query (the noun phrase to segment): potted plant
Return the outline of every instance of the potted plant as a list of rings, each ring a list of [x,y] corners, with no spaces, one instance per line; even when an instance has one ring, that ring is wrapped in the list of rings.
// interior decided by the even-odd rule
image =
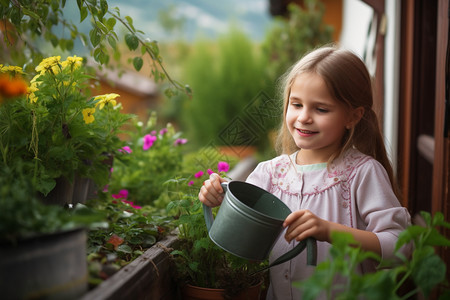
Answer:
[[[182,137],[182,132],[177,132],[170,123],[161,128],[157,123],[156,113],[152,112],[146,124],[133,118],[123,133],[127,136],[126,140],[122,141],[122,145],[116,152],[112,167],[108,185],[98,192],[97,197],[86,202],[89,206],[106,213],[106,220],[109,224],[108,228],[102,227],[91,229],[88,236],[88,258],[90,270],[91,285],[96,285],[114,274],[164,237],[174,228],[164,209],[167,205],[168,198],[165,192],[164,182],[178,174],[182,167],[182,151],[187,140]]]
[[[25,168],[27,164],[18,159],[13,166],[1,166],[0,171],[0,209],[2,213],[2,220],[0,224],[0,288],[4,297],[11,299],[20,299],[31,298],[40,299],[50,297],[69,299],[76,299],[87,290],[86,237],[86,229],[88,225],[101,219],[103,215],[95,213],[80,204],[73,209],[69,209],[53,205],[44,205],[36,195],[36,191],[32,183],[27,176]]]
[[[320,263],[311,277],[304,281],[293,284],[303,292],[302,299],[316,299],[322,292],[330,299],[409,299],[418,296],[428,299],[449,299],[450,293],[449,284],[446,279],[446,266],[442,259],[435,253],[435,247],[450,247],[450,240],[439,232],[440,227],[447,230],[450,228],[450,224],[444,220],[442,213],[438,212],[432,218],[429,212],[420,212],[425,224],[410,226],[400,234],[396,246],[397,261],[383,261],[379,256],[372,252],[363,251],[360,247],[355,247],[356,243],[351,235],[344,233],[332,233],[333,242],[330,251],[330,259]],[[362,275],[356,271],[357,265],[367,259],[371,259],[380,263],[379,268],[376,272]],[[414,248],[411,257],[406,257],[398,249],[409,243],[413,243]],[[345,283],[336,285],[334,278],[345,278]]]
[[[2,131],[0,138],[0,152],[2,156],[2,166],[10,166],[20,157],[27,166],[26,173],[31,178],[36,189],[43,195],[46,202],[63,204],[72,203],[70,190],[73,186],[75,178],[90,178],[100,187],[107,183],[110,166],[104,162],[120,146],[120,140],[117,135],[120,128],[130,116],[120,113],[120,104],[116,105],[117,94],[110,94],[93,97],[89,96],[89,83],[93,78],[87,74],[80,57],[73,56],[62,62],[59,55],[44,59],[36,68],[37,75],[31,80],[27,95],[4,104],[0,109],[0,127]],[[24,75],[20,67],[3,67],[4,72],[9,70],[10,76]],[[64,186],[63,191],[54,191],[57,183]],[[66,196],[64,191],[70,191]]]
[[[171,252],[175,267],[175,277],[179,284],[184,299],[213,299],[213,297],[227,297],[221,299],[247,299],[255,299],[259,297],[264,277],[264,273],[255,272],[263,267],[264,263],[249,261],[235,256],[226,252],[213,243],[209,237],[206,227],[201,204],[197,197],[199,189],[196,183],[201,180],[204,175],[212,172],[212,168],[205,171],[199,171],[191,178],[180,178],[171,180],[170,184],[177,186],[168,190],[180,191],[174,195],[178,198],[170,203],[167,208],[175,217],[175,222],[179,231],[179,243],[176,249]],[[227,162],[219,162],[216,171],[223,175],[230,169]],[[201,295],[205,292],[213,294]]]
[[[182,138],[182,132],[177,132],[172,124],[168,123],[165,127],[160,126],[157,121],[157,114],[153,111],[146,123],[133,119],[128,130],[123,132],[128,136],[120,148],[113,165],[113,170],[108,188],[113,194],[117,194],[124,189],[128,192],[128,200],[133,202],[141,206],[147,204],[161,207],[163,210],[167,204],[163,200],[159,199],[165,188],[163,183],[172,178],[182,170],[182,152],[187,139]],[[159,206],[159,202],[164,203]]]
[[[104,154],[116,149],[119,140],[116,135],[118,129],[128,117],[115,110],[115,95],[105,95],[91,98],[85,94],[89,78],[84,72],[80,58],[73,56],[62,62],[59,57],[45,58],[36,69],[37,73],[28,88],[22,68],[14,66],[0,66],[0,156],[0,209],[2,213],[2,221],[0,225],[1,287],[3,295],[9,298],[36,298],[53,297],[76,298],[86,290],[87,284],[86,251],[86,237],[85,226],[103,217],[80,204],[69,210],[60,205],[44,205],[42,196],[48,195],[55,187],[58,180],[73,181],[76,176],[91,178],[100,185],[107,180],[110,167],[104,164]],[[54,202],[65,203],[70,202],[67,198],[58,196]]]

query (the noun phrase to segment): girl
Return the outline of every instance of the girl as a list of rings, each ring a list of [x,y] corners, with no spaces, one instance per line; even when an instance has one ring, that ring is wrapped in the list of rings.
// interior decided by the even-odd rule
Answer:
[[[392,258],[397,237],[410,223],[410,217],[406,209],[402,207],[397,199],[393,172],[385,150],[383,139],[376,116],[372,108],[373,101],[371,79],[363,62],[350,51],[329,47],[323,47],[310,53],[296,63],[284,77],[284,121],[279,133],[278,146],[281,155],[269,161],[260,163],[248,177],[247,182],[257,185],[279,197],[293,212],[285,219],[286,234],[278,240],[272,251],[269,260],[276,258],[293,248],[299,241],[312,236],[318,240],[318,263],[326,258],[330,247],[330,232],[335,231],[350,232],[363,248],[379,254],[385,259]],[[298,257],[270,269],[271,283],[268,293],[268,299],[300,299],[300,291],[292,287],[292,283],[307,278],[315,269],[306,265],[306,253],[302,252]],[[219,206],[224,196],[220,182],[225,180],[213,173],[198,193],[200,201],[209,206]],[[360,266],[361,274],[375,269],[374,262],[366,262]]]

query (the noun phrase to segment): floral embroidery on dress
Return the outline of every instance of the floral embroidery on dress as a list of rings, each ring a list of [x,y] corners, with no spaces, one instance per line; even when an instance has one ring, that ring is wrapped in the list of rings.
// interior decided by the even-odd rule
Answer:
[[[288,173],[292,171],[292,167],[291,163],[289,159],[286,155],[284,155],[272,162],[274,163],[273,172],[271,178],[272,189],[278,189],[288,194],[295,194],[291,189],[291,184],[295,183],[296,180],[298,180],[297,176],[287,176]]]

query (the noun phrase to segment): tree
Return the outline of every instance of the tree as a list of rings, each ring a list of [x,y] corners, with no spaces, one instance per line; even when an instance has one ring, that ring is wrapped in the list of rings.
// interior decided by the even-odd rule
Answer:
[[[58,47],[63,51],[72,51],[75,39],[80,39],[89,50],[93,59],[102,65],[111,66],[111,56],[114,61],[119,61],[121,54],[119,45],[120,40],[116,30],[119,23],[125,27],[126,33],[123,38],[128,49],[136,54],[130,61],[137,72],[142,68],[145,55],[150,58],[152,78],[157,82],[167,79],[171,85],[165,92],[169,97],[181,89],[188,94],[192,93],[188,85],[184,86],[170,77],[168,73],[164,67],[157,42],[146,37],[144,32],[136,28],[133,23],[133,19],[129,16],[121,16],[119,7],[110,8],[107,0],[77,0],[77,6],[80,17],[80,23],[89,17],[90,23],[90,29],[88,35],[78,30],[78,26],[64,16],[64,8],[67,0],[0,0],[0,35],[3,39],[0,43],[5,50],[2,56],[4,62],[20,60],[24,62],[24,67],[33,68],[33,62],[40,62],[44,55],[37,46],[37,41],[44,39],[54,47]],[[54,33],[58,27],[66,33],[61,37]]]

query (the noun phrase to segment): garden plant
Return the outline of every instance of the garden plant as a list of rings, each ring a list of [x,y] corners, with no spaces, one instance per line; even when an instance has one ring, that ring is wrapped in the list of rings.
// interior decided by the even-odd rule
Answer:
[[[175,266],[174,276],[181,288],[187,284],[201,287],[217,289],[224,289],[226,297],[231,297],[254,285],[261,284],[264,279],[264,273],[254,273],[265,265],[264,263],[251,261],[237,257],[225,251],[212,242],[208,235],[201,203],[198,199],[199,184],[204,180],[204,175],[217,172],[224,176],[229,169],[228,162],[218,162],[217,168],[197,171],[192,179],[184,178],[173,179],[168,183],[173,187],[169,189],[175,198],[167,207],[168,212],[175,216],[175,223],[179,232],[179,246],[171,253]]]
[[[450,295],[450,287],[446,277],[447,270],[444,261],[436,254],[435,247],[450,247],[450,240],[438,231],[450,229],[450,224],[444,220],[442,213],[438,212],[433,217],[427,212],[421,212],[425,226],[417,225],[410,226],[400,234],[396,247],[398,261],[384,261],[375,253],[364,251],[358,246],[351,235],[344,233],[332,233],[333,246],[330,250],[330,259],[319,264],[311,277],[305,281],[296,283],[295,286],[303,291],[303,299],[316,299],[319,294],[325,294],[328,299],[410,299],[419,295],[429,300],[432,295],[437,299],[448,299]],[[361,276],[356,270],[357,265],[367,259],[371,259],[379,262],[379,270],[373,273],[369,273]],[[407,243],[413,243],[414,249],[411,257],[406,257],[398,250]],[[338,285],[333,283],[335,278],[345,278],[345,283]],[[406,282],[406,291],[404,286]]]

